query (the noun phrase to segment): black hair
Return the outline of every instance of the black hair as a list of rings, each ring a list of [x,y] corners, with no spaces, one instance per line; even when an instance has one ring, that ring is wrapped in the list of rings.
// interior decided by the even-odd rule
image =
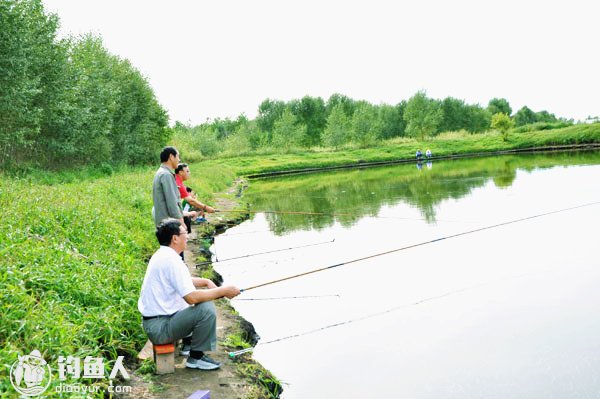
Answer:
[[[178,152],[175,147],[170,146],[166,146],[168,147],[164,147],[160,154],[160,159],[161,163],[167,162],[169,160],[170,154],[175,156],[179,153]]]
[[[181,171],[186,167],[188,167],[188,164],[184,163],[180,163],[175,170],[175,174],[177,174]]]
[[[162,220],[159,224],[156,229],[156,236],[161,246],[170,246],[173,235],[179,235],[180,233],[181,222],[177,219],[171,218],[167,218]]]

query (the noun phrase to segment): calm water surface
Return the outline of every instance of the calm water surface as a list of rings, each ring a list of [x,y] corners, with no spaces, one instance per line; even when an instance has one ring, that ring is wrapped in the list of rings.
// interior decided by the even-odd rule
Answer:
[[[429,244],[245,292],[232,302],[241,315],[253,323],[262,340],[253,356],[284,382],[284,398],[600,398],[600,270],[599,241],[600,203]],[[219,259],[312,244],[316,245],[214,264],[227,282],[243,287],[494,224],[600,201],[600,153],[585,153],[502,157],[406,165],[253,181],[245,197],[252,209],[321,212],[328,216],[260,214],[217,237],[213,250]]]

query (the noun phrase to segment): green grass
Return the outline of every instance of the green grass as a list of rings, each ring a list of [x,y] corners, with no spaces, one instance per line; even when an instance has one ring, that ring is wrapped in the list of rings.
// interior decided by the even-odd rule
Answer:
[[[252,361],[241,361],[236,363],[236,370],[239,374],[248,378],[254,383],[254,387],[250,391],[246,397],[250,399],[254,399],[277,398],[284,391],[280,381],[268,371],[258,364]]]
[[[445,133],[435,138],[423,141],[411,138],[399,138],[390,140],[376,147],[361,149],[349,149],[341,151],[335,151],[327,149],[317,149],[301,151],[284,154],[262,154],[230,158],[222,158],[207,160],[203,162],[215,165],[225,165],[232,168],[240,175],[249,175],[270,172],[311,168],[321,168],[345,165],[354,165],[366,162],[379,162],[401,160],[413,160],[417,149],[424,151],[429,148],[435,157],[454,155],[463,155],[475,153],[492,153],[497,151],[514,150],[562,145],[593,143],[600,143],[600,123],[587,125],[581,124],[559,129],[517,133],[509,133],[507,142],[503,140],[499,132],[491,132],[480,134],[468,134],[459,132]]]
[[[240,332],[238,332],[227,335],[225,339],[221,344],[222,345],[229,348],[238,350],[241,349],[245,349],[250,347],[251,345],[247,342],[245,341]]]
[[[0,326],[0,362],[9,368],[19,355],[28,354],[36,348],[56,370],[58,355],[103,357],[108,362],[121,354],[132,360],[146,340],[137,308],[137,300],[147,261],[157,246],[151,214],[151,188],[155,167],[141,169],[117,171],[108,176],[99,177],[88,171],[51,173],[37,171],[27,176],[0,175],[0,301],[2,308],[2,322]],[[197,176],[193,186],[204,198],[210,199],[213,192],[223,190],[233,182],[234,173],[229,169],[198,165],[195,169]],[[0,381],[0,395],[14,393],[8,378]]]

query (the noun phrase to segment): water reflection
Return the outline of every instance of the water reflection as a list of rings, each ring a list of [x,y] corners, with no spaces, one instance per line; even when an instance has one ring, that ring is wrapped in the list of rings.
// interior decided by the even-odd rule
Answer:
[[[310,228],[319,230],[339,222],[342,226],[349,227],[364,217],[378,215],[382,207],[395,205],[402,202],[418,209],[425,220],[431,224],[437,223],[436,206],[446,199],[459,199],[491,181],[499,188],[511,187],[519,169],[527,171],[559,165],[581,165],[597,163],[600,155],[593,153],[579,153],[576,157],[569,153],[508,156],[438,162],[435,169],[431,161],[426,162],[426,168],[418,161],[416,170],[412,165],[398,165],[369,169],[338,171],[318,174],[311,174],[253,181],[245,197],[253,210],[300,211],[327,214],[323,216],[271,214],[267,215],[272,231],[277,234]]]

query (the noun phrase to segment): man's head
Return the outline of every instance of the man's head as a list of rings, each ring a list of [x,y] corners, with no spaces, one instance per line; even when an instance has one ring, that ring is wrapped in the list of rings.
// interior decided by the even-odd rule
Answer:
[[[187,230],[186,226],[176,219],[168,218],[160,222],[156,229],[156,236],[161,246],[168,246],[174,249],[178,253],[182,252],[186,248],[187,240]]]
[[[188,180],[190,175],[190,171],[188,165],[184,163],[180,163],[175,170],[175,173],[181,177],[182,181],[184,181]]]
[[[168,146],[170,147],[164,147],[160,154],[161,163],[167,164],[171,169],[175,169],[180,161],[179,154],[176,148]]]

